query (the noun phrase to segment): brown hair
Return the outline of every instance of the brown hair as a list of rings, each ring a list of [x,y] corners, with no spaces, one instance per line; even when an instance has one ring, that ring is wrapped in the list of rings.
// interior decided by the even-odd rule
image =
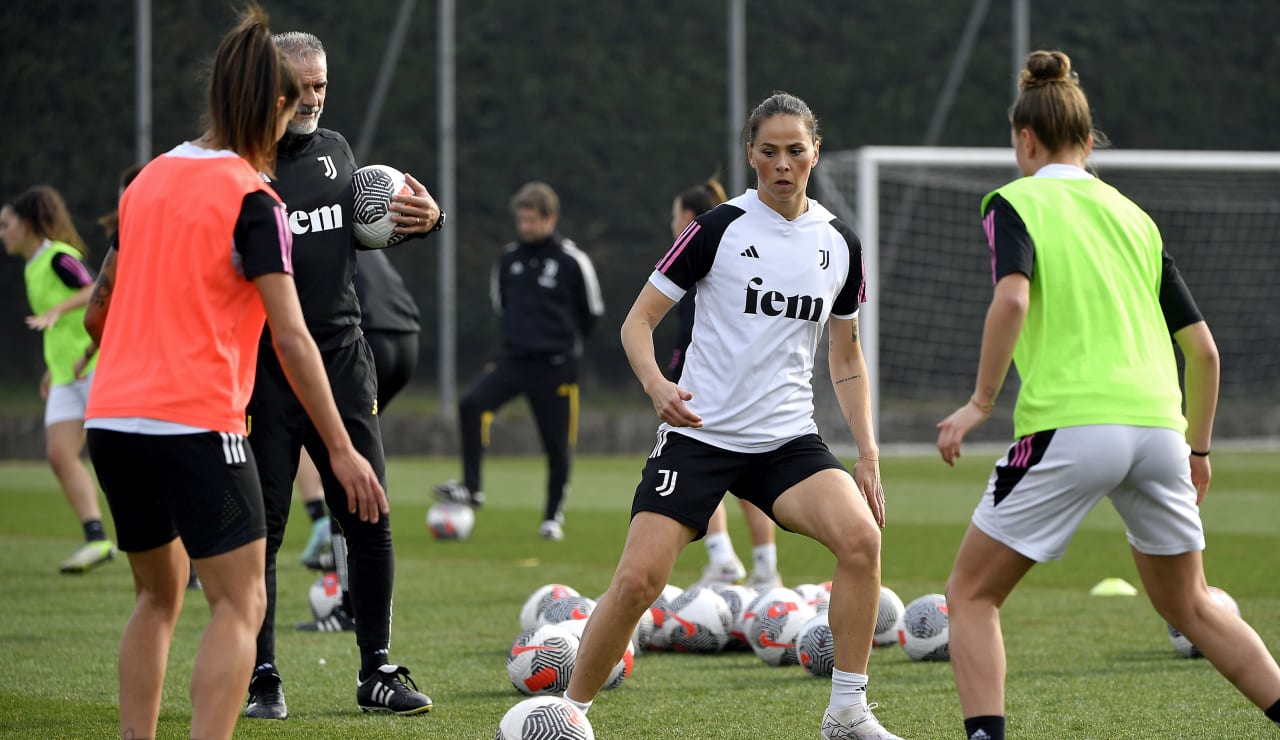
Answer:
[[[270,172],[274,165],[278,123],[276,101],[282,95],[285,99],[285,109],[292,107],[301,96],[301,86],[293,67],[275,45],[267,24],[268,16],[258,5],[251,5],[242,13],[238,25],[224,37],[218,48],[210,75],[206,136],[214,146],[231,149],[261,171]]]
[[[1093,130],[1089,104],[1068,56],[1060,51],[1038,50],[1030,54],[1019,78],[1019,96],[1010,111],[1010,120],[1014,130],[1030,129],[1051,154],[1072,146],[1084,149]]]
[[[86,245],[75,227],[63,198],[57,190],[50,186],[41,184],[31,187],[7,203],[17,217],[26,223],[33,233],[40,238],[63,242],[75,248],[83,255],[87,255]]]
[[[821,139],[818,120],[804,100],[785,92],[776,91],[755,107],[743,129],[741,137],[746,146],[751,146],[761,123],[777,115],[793,115],[799,117],[804,123],[814,143],[819,143]]]
[[[116,200],[118,202],[120,196],[141,171],[144,165],[139,164],[133,164],[121,172]],[[119,213],[118,208],[98,218],[98,222],[106,232],[109,237],[114,236],[118,230],[119,224]]]
[[[716,206],[727,200],[725,192],[717,176],[713,176],[704,182],[693,186],[683,191],[677,197],[681,209],[691,211],[695,217],[709,211]]]
[[[545,218],[559,215],[559,199],[554,190],[547,183],[536,181],[525,183],[512,197],[509,204],[510,212],[515,213],[518,209],[527,208],[535,209]]]

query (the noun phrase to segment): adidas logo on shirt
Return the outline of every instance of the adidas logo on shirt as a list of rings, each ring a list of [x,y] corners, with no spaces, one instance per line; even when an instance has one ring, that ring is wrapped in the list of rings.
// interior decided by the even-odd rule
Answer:
[[[760,256],[755,246],[751,245],[745,250],[740,253],[740,256],[759,259]]]

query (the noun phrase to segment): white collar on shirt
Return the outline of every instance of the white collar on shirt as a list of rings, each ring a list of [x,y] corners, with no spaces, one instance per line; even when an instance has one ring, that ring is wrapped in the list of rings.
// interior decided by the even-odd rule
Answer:
[[[1073,165],[1057,163],[1050,163],[1039,169],[1033,176],[1036,177],[1043,177],[1067,179],[1085,179],[1092,178],[1093,175],[1082,169]]]

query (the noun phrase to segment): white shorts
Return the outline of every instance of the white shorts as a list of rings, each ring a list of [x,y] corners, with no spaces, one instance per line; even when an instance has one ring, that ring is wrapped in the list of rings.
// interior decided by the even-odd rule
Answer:
[[[44,422],[46,427],[50,426],[56,423],[74,420],[84,420],[92,381],[92,374],[86,377],[67,384],[51,386],[46,403]]]
[[[1135,550],[1148,555],[1173,555],[1205,549],[1205,539],[1190,473],[1189,448],[1182,435],[1172,429],[1113,425],[1096,425],[1045,431],[1023,437],[998,461],[971,521],[979,530],[1038,563],[1061,558],[1081,521],[1105,495],[1125,522],[1128,541]]]

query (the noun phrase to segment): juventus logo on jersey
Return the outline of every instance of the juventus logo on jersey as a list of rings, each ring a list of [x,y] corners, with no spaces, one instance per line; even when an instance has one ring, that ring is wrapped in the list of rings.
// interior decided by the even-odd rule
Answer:
[[[545,288],[551,289],[556,287],[559,262],[552,260],[547,260],[542,267],[542,271],[537,280],[538,284]]]
[[[661,496],[667,496],[674,492],[676,486],[678,475],[678,471],[667,469],[659,469],[658,472],[661,477],[661,481],[655,489],[656,493]]]
[[[822,249],[824,250],[819,250],[820,254],[820,267],[824,270],[828,269],[830,262],[830,250]]]
[[[324,176],[331,180],[335,180],[337,176],[337,171],[331,155],[325,155],[315,158],[324,165]]]

